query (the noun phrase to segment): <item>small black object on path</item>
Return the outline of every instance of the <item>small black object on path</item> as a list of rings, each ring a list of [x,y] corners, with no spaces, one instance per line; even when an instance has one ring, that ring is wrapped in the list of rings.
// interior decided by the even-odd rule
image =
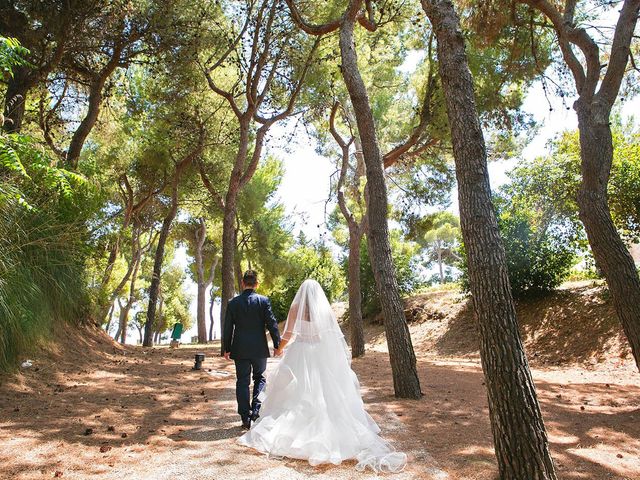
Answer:
[[[192,369],[193,370],[201,370],[202,366],[203,361],[204,363],[205,358],[205,354],[203,353],[196,353],[195,356],[195,363]]]

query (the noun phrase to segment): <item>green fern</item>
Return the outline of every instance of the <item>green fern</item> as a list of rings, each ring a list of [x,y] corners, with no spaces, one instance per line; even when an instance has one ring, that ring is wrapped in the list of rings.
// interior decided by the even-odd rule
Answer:
[[[0,165],[5,168],[12,172],[17,173],[18,175],[30,178],[24,166],[21,161],[19,156],[15,149],[9,144],[4,142],[0,138]]]

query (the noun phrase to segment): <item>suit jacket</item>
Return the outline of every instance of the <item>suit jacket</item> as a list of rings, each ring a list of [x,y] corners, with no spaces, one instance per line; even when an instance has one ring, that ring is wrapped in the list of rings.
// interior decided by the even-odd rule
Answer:
[[[256,293],[251,289],[246,289],[239,295],[230,300],[226,309],[223,333],[223,342],[225,351],[230,353],[231,359],[243,359],[266,358],[270,356],[265,330],[269,330],[273,342],[274,348],[278,348],[280,341],[280,336],[276,319],[273,313],[269,299]]]

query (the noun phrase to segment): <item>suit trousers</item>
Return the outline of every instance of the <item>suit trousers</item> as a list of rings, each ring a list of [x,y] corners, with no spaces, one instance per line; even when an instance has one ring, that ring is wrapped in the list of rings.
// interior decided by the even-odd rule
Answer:
[[[238,407],[238,412],[242,419],[244,420],[250,417],[252,413],[255,414],[259,411],[261,403],[257,397],[264,388],[266,381],[264,374],[267,364],[267,358],[257,358],[255,359],[235,359],[236,375],[237,379],[236,384],[236,396]],[[250,399],[250,384],[251,376],[253,376],[253,392]]]

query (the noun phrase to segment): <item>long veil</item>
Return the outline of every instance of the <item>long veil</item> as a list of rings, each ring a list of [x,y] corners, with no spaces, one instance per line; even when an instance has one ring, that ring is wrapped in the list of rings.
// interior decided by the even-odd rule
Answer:
[[[342,350],[345,354],[350,364],[351,355],[332,308],[320,284],[316,280],[308,279],[302,283],[297,292],[290,308],[284,330],[283,338],[292,341],[298,339],[304,342],[315,343],[333,343],[335,348]]]

